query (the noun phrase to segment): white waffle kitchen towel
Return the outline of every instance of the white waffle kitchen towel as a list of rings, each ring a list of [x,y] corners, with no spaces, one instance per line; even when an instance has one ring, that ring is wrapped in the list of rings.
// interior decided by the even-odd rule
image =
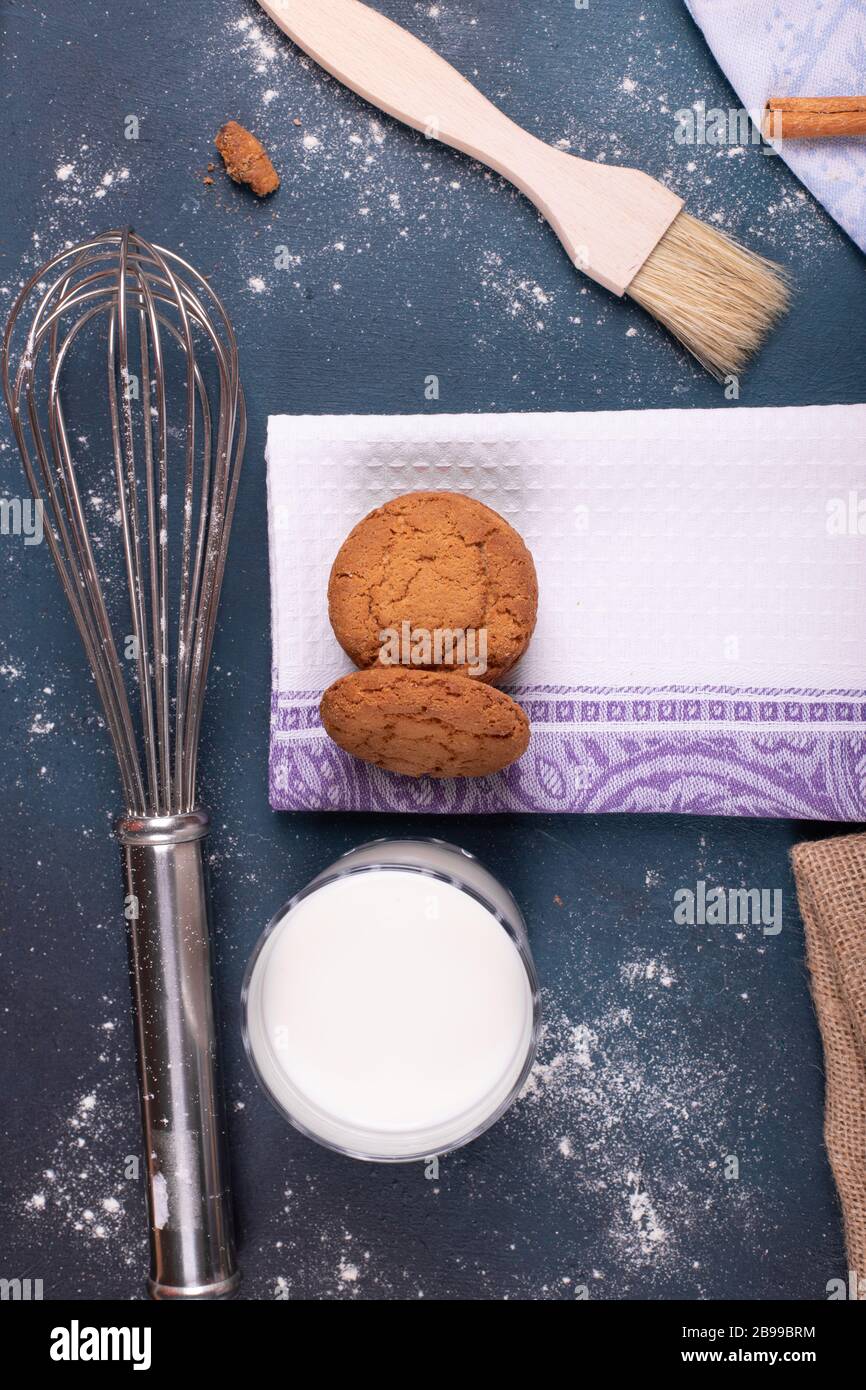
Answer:
[[[662,811],[853,820],[866,820],[866,406],[402,417],[271,417],[267,441],[273,622],[273,691],[270,793],[274,808],[421,811]],[[414,781],[362,764],[331,745],[318,721],[318,703],[325,686],[351,668],[329,626],[326,595],[330,565],[350,529],[373,508],[402,493],[433,488],[465,492],[494,507],[523,535],[535,558],[540,584],[539,622],[531,648],[506,685],[529,712],[533,735],[527,755],[503,774],[479,780]]]
[[[765,103],[769,97],[866,96],[866,3],[862,0],[685,0],[717,60],[759,130]],[[777,147],[791,169],[865,252],[866,248],[866,138],[814,140],[783,140]]]

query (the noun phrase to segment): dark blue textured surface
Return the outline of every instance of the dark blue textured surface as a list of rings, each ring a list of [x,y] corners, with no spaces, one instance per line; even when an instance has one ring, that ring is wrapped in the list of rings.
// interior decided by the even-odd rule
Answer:
[[[252,428],[203,739],[203,797],[215,810],[213,878],[224,1045],[242,1254],[247,1297],[571,1299],[584,1283],[596,1298],[816,1298],[845,1267],[838,1209],[821,1142],[822,1075],[787,850],[808,829],[779,823],[658,819],[509,818],[412,824],[412,830],[446,835],[481,855],[512,887],[528,916],[551,1023],[535,1090],[503,1124],[427,1178],[421,1168],[366,1167],[325,1153],[288,1130],[253,1084],[241,1051],[238,998],[245,960],[272,911],[341,850],[405,826],[389,819],[273,816],[266,795],[269,658],[263,443],[267,411],[533,410],[725,405],[717,388],[636,310],[577,280],[556,242],[524,202],[460,158],[372,114],[295,54],[247,0],[130,0],[121,7],[76,0],[44,10],[24,0],[4,0],[4,209],[0,278],[7,306],[22,277],[67,240],[128,221],[211,272],[239,331]],[[113,763],[47,553],[4,536],[0,663],[3,676],[3,999],[0,1275],[43,1277],[46,1297],[139,1297],[145,1260],[141,1193],[122,1168],[139,1146],[117,855],[109,830],[117,795]],[[690,207],[791,264],[799,290],[794,310],[743,383],[744,405],[853,401],[864,397],[866,294],[861,257],[773,157],[676,146],[672,112],[697,100],[726,105],[732,97],[678,0],[507,4],[502,0],[381,0],[380,8],[431,41],[524,125],[583,154],[641,166],[685,192]],[[674,927],[672,893],[698,881],[784,890],[784,931],[766,939],[755,929]],[[265,136],[285,179],[278,197],[260,206],[215,171],[213,188],[203,186],[214,130],[235,115]],[[3,424],[2,493],[19,492],[18,462]],[[424,401],[423,382],[434,371],[443,383],[438,407]],[[289,272],[273,268],[279,243],[296,258]],[[104,460],[93,460],[93,491],[107,489]],[[140,118],[140,140],[123,139],[128,114]],[[724,1179],[724,1156],[739,1158],[740,1178]]]

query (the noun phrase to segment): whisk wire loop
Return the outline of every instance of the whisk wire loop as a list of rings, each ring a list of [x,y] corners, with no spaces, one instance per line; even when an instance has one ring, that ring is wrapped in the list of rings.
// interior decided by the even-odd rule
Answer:
[[[224,307],[204,277],[179,256],[125,229],[107,232],[59,254],[28,281],[17,298],[0,349],[3,389],[30,487],[43,512],[44,532],[88,657],[118,761],[127,814],[179,815],[196,806],[196,769],[203,700],[246,433],[245,406],[239,380],[237,344]],[[65,382],[76,349],[100,326],[105,336],[109,436],[130,626],[120,649],[110,614],[114,592],[111,572],[99,573],[105,538],[96,535],[83,494],[82,434],[77,418],[73,444]],[[168,353],[182,356],[174,399],[168,386]]]

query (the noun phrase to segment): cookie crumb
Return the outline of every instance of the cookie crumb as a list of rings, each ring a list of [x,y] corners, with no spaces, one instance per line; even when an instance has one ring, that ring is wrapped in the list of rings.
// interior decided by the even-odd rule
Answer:
[[[229,176],[236,182],[248,185],[258,197],[266,197],[280,187],[280,179],[263,145],[256,137],[233,119],[222,126],[215,139],[215,144],[223,159]]]

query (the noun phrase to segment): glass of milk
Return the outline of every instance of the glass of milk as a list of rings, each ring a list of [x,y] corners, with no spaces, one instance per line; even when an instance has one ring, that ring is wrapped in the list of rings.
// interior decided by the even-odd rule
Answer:
[[[349,852],[287,903],[268,926],[247,969],[243,991],[244,1037],[251,1063],[266,1093],[296,1128],[326,1146],[359,1159],[394,1162],[416,1160],[455,1149],[480,1135],[510,1107],[532,1067],[540,1024],[539,991],[524,920],[511,894],[470,854],[438,840],[382,840]]]

